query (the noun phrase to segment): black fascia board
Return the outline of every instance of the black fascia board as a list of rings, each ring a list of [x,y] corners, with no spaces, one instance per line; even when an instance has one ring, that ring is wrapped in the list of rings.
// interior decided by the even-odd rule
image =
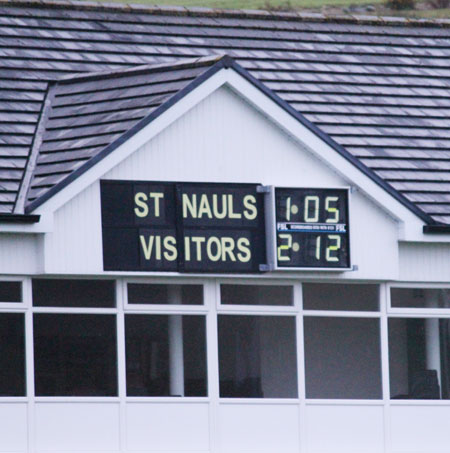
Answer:
[[[423,228],[423,233],[426,234],[446,234],[450,233],[450,225],[442,224],[433,224],[431,225],[424,225]]]
[[[20,214],[13,214],[1,213],[0,216],[0,223],[20,223],[27,224],[38,223],[40,219],[40,215]]]
[[[229,55],[225,55],[206,71],[177,93],[148,116],[142,120],[107,147],[62,181],[54,186],[41,196],[25,207],[25,212],[31,212],[76,179],[134,135],[140,130],[163,113],[213,75],[220,70],[231,68],[262,92],[283,109],[311,131],[386,191],[393,197],[429,225],[435,225],[435,221],[388,184],[353,156],[343,147],[337,143],[328,135],[308,120],[275,93],[238,64]]]

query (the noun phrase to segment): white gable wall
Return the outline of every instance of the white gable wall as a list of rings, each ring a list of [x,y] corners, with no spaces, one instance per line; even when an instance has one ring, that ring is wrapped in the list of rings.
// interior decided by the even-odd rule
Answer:
[[[448,283],[450,276],[450,245],[447,243],[426,244],[422,243],[400,243],[399,252],[400,278],[402,281],[433,282],[441,282]]]
[[[40,271],[39,248],[39,240],[38,235],[32,234],[24,234],[2,233],[0,236],[0,273],[10,275],[21,275],[32,274]]]
[[[343,187],[351,184],[282,131],[270,121],[227,88],[220,88],[103,176],[103,179],[184,181],[207,182],[246,182],[280,186],[305,187]],[[55,212],[54,232],[46,235],[45,246],[45,272],[52,273],[102,273],[101,226],[99,186],[98,180]],[[336,278],[383,279],[396,279],[398,275],[398,224],[358,190],[352,194],[350,203],[352,262],[360,267],[358,271],[330,274]]]

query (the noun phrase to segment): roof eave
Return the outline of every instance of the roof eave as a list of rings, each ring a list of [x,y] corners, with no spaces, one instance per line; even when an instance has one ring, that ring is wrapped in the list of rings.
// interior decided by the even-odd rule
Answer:
[[[442,224],[433,224],[431,225],[424,225],[423,228],[423,233],[426,234],[449,234],[450,232],[450,225]]]
[[[38,223],[40,220],[40,215],[20,214],[11,214],[4,213],[0,214],[0,223],[12,223],[29,224]]]

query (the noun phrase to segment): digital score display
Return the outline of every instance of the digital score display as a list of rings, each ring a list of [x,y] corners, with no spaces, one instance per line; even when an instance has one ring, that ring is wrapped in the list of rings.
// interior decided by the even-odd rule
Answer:
[[[266,263],[264,195],[257,192],[257,184],[176,183],[166,182],[101,181],[102,232],[103,236],[103,264],[105,270],[183,272],[237,272],[241,273],[258,272],[260,264]]]
[[[280,269],[315,268],[335,268],[350,269],[350,259],[348,209],[348,189],[278,188],[274,188],[276,232],[276,267]]]

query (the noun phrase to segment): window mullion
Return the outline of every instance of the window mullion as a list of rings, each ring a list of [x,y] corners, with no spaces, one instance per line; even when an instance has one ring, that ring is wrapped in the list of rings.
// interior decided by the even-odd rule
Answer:
[[[124,293],[124,283],[122,279],[118,279],[116,282],[116,305],[118,309],[116,323],[117,321],[117,365],[118,387],[120,426],[120,450],[125,453],[126,450],[126,387],[126,368],[125,345],[125,321],[123,297]]]
[[[33,324],[32,300],[31,279],[28,278],[23,281],[23,291],[24,301],[28,309],[25,313],[25,346],[26,368],[26,392],[28,400],[28,409],[27,413],[28,429],[28,443],[29,453],[33,453],[35,449],[35,431],[36,427],[35,420],[35,392],[34,369]]]

